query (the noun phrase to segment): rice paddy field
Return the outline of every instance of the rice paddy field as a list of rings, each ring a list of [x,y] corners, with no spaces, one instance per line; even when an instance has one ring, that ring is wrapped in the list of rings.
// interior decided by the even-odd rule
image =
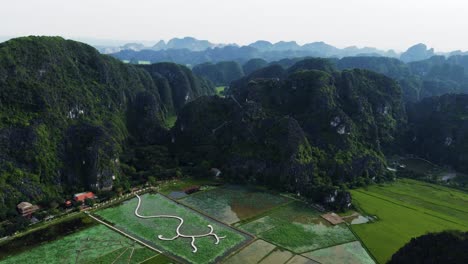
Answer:
[[[180,229],[180,233],[191,235],[205,234],[210,231],[208,225],[212,225],[215,234],[225,237],[216,245],[213,236],[196,238],[194,243],[199,251],[192,253],[191,238],[178,238],[172,241],[159,240],[158,235],[169,239],[177,235],[178,219],[168,218],[144,219],[136,217],[134,213],[139,199],[133,198],[114,206],[93,211],[92,215],[96,216],[120,230],[162,251],[162,254],[145,247],[98,223],[86,216],[71,221],[69,225],[79,227],[67,228],[67,223],[55,224],[42,231],[29,234],[31,241],[37,241],[36,237],[41,237],[40,242],[30,246],[27,237],[18,250],[11,251],[0,244],[0,263],[136,263],[155,264],[172,262],[193,263],[238,263],[267,264],[346,263],[350,264],[367,263],[386,263],[394,253],[412,238],[431,232],[453,229],[468,231],[468,193],[459,190],[410,179],[400,179],[395,182],[352,190],[353,202],[360,214],[354,211],[343,213],[346,223],[333,225],[321,217],[323,213],[300,201],[258,188],[228,185],[228,186],[204,188],[198,193],[180,196],[176,201],[159,193],[141,195],[142,201],[139,213],[144,216],[165,214],[182,217],[185,221]],[[160,187],[163,192],[169,194],[203,182],[190,181],[171,181]]]
[[[436,232],[449,229],[468,231],[468,194],[462,191],[428,183],[407,179],[400,179],[395,182],[383,185],[376,185],[363,189],[352,190],[353,204],[366,214],[378,217],[376,222],[351,226],[352,230],[355,232],[379,263],[386,263],[396,251],[408,242],[411,238],[420,236],[429,232]]]
[[[327,248],[321,249],[303,254],[305,256],[313,260],[323,264],[341,263],[344,264],[373,264],[374,262],[372,258],[368,254],[358,241],[347,243]]]
[[[227,224],[231,224],[251,218],[263,213],[276,207],[292,201],[291,199],[275,194],[253,188],[249,188],[238,186],[226,186],[208,191],[196,193],[180,200],[183,203],[189,206],[205,213]]]
[[[220,87],[216,87],[216,94],[220,96],[224,96],[224,93],[226,86],[218,86]]]
[[[346,224],[333,226],[321,217],[321,213],[315,209],[299,201],[260,189],[250,188],[239,186],[225,186],[213,190],[201,192],[181,198],[180,202],[214,217],[219,220],[237,227],[248,233],[255,235],[259,239],[248,245],[228,258],[224,263],[305,263],[320,263],[305,255],[320,249],[333,248],[320,255],[337,254],[332,260],[340,259],[365,260],[374,263],[372,259],[358,241]],[[332,248],[338,245],[345,244],[350,242],[356,242],[346,247]]]
[[[47,263],[49,264],[58,263],[135,263],[134,264],[147,262],[156,263],[171,263],[170,259],[136,243],[133,241],[111,230],[103,225],[96,225],[71,234],[50,242],[46,242],[18,253],[7,256],[1,259],[0,263],[5,264],[15,264],[19,263],[26,264]]]
[[[240,228],[261,238],[269,242],[298,254],[349,242],[357,240],[354,235],[345,224],[337,225],[333,226],[325,220],[321,218],[319,212],[312,208],[300,202],[295,202],[277,209],[266,215],[253,221],[241,225]]]
[[[167,198],[160,194],[146,194],[142,196],[142,203],[139,212],[142,215],[175,215],[183,218],[185,222],[180,229],[180,233],[191,235],[207,234],[210,230],[208,225],[212,225],[216,234],[224,237],[216,246],[214,237],[201,237],[196,239],[195,244],[199,251],[193,254],[191,244],[191,238],[184,238],[180,237],[171,241],[160,240],[157,236],[161,235],[166,238],[177,236],[176,229],[179,223],[178,219],[165,218],[143,219],[136,217],[134,213],[138,200],[135,198],[127,201],[117,206],[104,209],[96,212],[95,214],[124,232],[142,240],[166,253],[176,257],[185,262],[196,263],[210,263],[218,261],[225,255],[246,243],[251,237],[228,226],[207,217]]]
[[[276,247],[276,246],[265,241],[261,240],[257,240],[246,247],[230,258],[223,262],[229,264],[246,263],[258,263],[264,258],[272,252]]]

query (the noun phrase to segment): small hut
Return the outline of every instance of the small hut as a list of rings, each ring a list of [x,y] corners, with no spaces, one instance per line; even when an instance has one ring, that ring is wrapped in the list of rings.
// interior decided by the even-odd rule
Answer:
[[[18,204],[17,207],[18,212],[23,216],[28,217],[30,216],[40,208],[36,205],[32,205],[31,203],[26,202],[22,202]]]

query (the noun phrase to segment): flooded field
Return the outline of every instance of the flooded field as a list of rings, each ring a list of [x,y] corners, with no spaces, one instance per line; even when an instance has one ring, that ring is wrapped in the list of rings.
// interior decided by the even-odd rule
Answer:
[[[415,172],[423,174],[434,174],[439,172],[440,168],[434,164],[422,159],[416,158],[405,158],[400,160],[400,163],[408,169]]]
[[[265,216],[248,223],[241,225],[240,228],[248,232],[252,233],[265,240],[297,253],[302,253],[322,248],[357,240],[345,224],[337,225],[333,226],[325,220],[321,218],[319,212],[300,202],[294,202],[278,209]]]
[[[226,260],[224,263],[229,264],[236,264],[241,263],[250,264],[254,264],[258,263],[266,256],[276,248],[276,246],[262,240],[256,240],[251,244],[244,248],[233,256]]]
[[[225,223],[232,224],[258,215],[274,208],[275,207],[285,204],[291,201],[290,199],[285,197],[256,189],[237,186],[227,186],[211,190],[194,194],[180,200],[183,203],[187,205],[203,212]]]
[[[304,257],[300,255],[295,255],[294,257],[289,260],[286,264],[321,264],[317,262],[310,259]]]
[[[303,254],[305,256],[320,263],[325,264],[333,264],[337,263],[350,264],[373,264],[375,263],[362,246],[359,241],[356,241],[348,243],[339,245],[332,247],[321,249],[307,253]]]
[[[416,177],[418,179],[433,181],[436,181],[442,184],[453,187],[461,188],[467,190],[468,175],[455,171],[452,169],[442,167],[432,163],[426,160],[418,158],[402,158],[397,161],[402,166],[398,169],[402,169],[415,173],[410,178]]]
[[[372,217],[370,216],[364,216],[356,212],[355,212],[350,215],[346,216],[343,216],[342,219],[347,223],[353,225],[358,224],[362,224],[367,223],[370,221],[372,221]]]
[[[281,264],[285,263],[295,255],[292,252],[284,250],[277,248],[261,261],[260,264]]]
[[[185,197],[188,195],[185,192],[181,191],[173,191],[168,194],[169,197],[173,199],[180,199]]]

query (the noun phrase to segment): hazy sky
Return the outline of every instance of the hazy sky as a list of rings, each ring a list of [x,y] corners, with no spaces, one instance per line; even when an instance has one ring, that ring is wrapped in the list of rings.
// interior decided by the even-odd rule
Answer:
[[[271,0],[73,0],[0,0],[0,36],[39,35],[59,35],[71,38],[82,37],[104,39],[131,40],[148,40],[154,42],[160,39],[166,40],[175,37],[191,36],[219,43],[233,43],[246,44],[259,39],[263,39],[275,42],[281,40],[295,40],[301,44],[308,42],[323,41],[341,47],[353,45],[402,50],[413,44],[422,42],[441,51],[461,49],[468,50],[468,1],[463,0]]]

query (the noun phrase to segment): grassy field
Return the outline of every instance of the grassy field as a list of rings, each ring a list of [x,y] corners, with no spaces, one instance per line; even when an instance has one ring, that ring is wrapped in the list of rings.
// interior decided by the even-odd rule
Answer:
[[[357,234],[374,256],[380,263],[384,263],[390,259],[391,255],[411,239],[429,232],[435,232],[449,229],[468,230],[468,194],[460,191],[432,184],[406,179],[402,179],[390,184],[370,186],[366,189],[352,190],[353,204],[367,214],[377,216],[378,221],[372,223],[352,226],[353,231]]]
[[[170,128],[174,127],[175,124],[177,120],[177,115],[169,115],[168,117],[167,115],[164,121],[164,124],[166,128]]]
[[[181,202],[199,210],[223,222],[230,224],[253,217],[269,210],[277,206],[290,202],[291,200],[285,197],[256,189],[237,186],[227,186],[208,191],[194,194],[180,200]]]
[[[220,86],[215,88],[216,90],[216,94],[219,96],[224,96],[224,93],[226,86]]]
[[[137,203],[137,199],[135,198],[115,207],[107,208],[95,213],[103,219],[104,219],[125,232],[150,243],[156,247],[175,256],[179,257],[191,263],[207,263],[214,262],[220,257],[249,239],[249,237],[227,226],[211,220],[196,212],[174,202],[159,194],[146,194],[142,196],[142,203],[139,213],[142,215],[159,215],[164,214],[182,217],[185,221],[183,226],[181,227],[180,232],[187,235],[191,235],[206,234],[210,229],[206,226],[210,224],[214,227],[214,232],[220,236],[227,236],[216,246],[214,237],[204,237],[196,239],[195,244],[198,248],[198,252],[192,253],[191,238],[179,238],[172,241],[165,241],[158,239],[158,235],[168,238],[173,237],[177,234],[175,230],[180,221],[168,218],[146,219],[137,218],[134,213]]]
[[[299,202],[294,202],[278,209],[261,218],[246,224],[240,226],[240,228],[248,232],[255,234],[259,237],[269,242],[280,246],[296,253],[302,253],[318,249],[332,246],[356,240],[356,238],[346,225],[339,225],[333,226],[321,218],[319,213],[315,210]]]
[[[5,264],[15,264],[20,263],[25,264],[48,263],[48,264],[57,263],[140,263],[145,261],[158,255],[159,254],[128,239],[102,225],[97,225],[50,242],[44,243],[21,253],[9,256],[1,260],[0,263]],[[166,257],[161,255],[158,259],[158,263],[169,263],[170,260]]]

